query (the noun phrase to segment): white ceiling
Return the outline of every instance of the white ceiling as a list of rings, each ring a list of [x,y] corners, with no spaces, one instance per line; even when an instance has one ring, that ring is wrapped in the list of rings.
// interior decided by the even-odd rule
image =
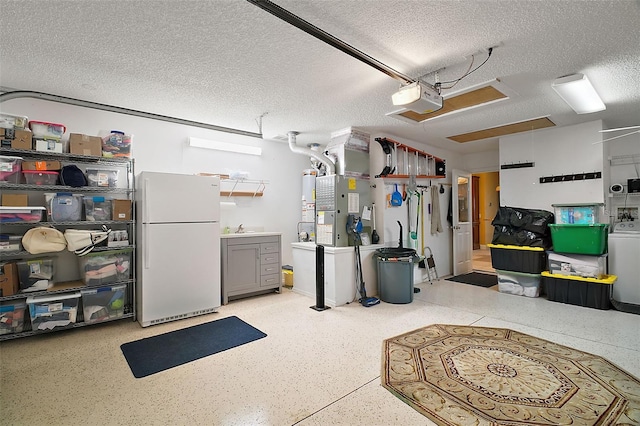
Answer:
[[[399,88],[399,82],[243,0],[171,1],[152,0],[18,1],[0,0],[0,87],[43,92],[259,133],[258,117],[264,114],[262,130],[265,139],[299,130],[298,145],[329,142],[331,132],[352,126],[376,133],[380,132],[464,153],[497,148],[496,139],[459,144],[445,137],[548,115],[559,127],[602,118],[607,128],[640,124],[640,1],[561,1],[557,0],[523,1],[274,0],[278,5],[399,72],[432,83],[436,69],[442,82],[461,77],[469,66],[471,55],[485,48],[498,45],[488,62],[443,96],[497,78],[518,94],[510,100],[414,125],[385,116],[394,109],[390,95]],[[554,78],[579,72],[587,75],[608,107],[601,113],[577,115],[550,89]],[[476,66],[487,56],[476,55]]]

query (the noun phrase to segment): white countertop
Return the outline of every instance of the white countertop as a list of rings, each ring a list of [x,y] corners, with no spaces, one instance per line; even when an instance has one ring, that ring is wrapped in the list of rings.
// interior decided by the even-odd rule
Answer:
[[[246,232],[241,233],[237,233],[221,234],[220,237],[221,239],[228,238],[242,238],[251,237],[274,236],[281,236],[282,232],[256,232],[248,231]]]

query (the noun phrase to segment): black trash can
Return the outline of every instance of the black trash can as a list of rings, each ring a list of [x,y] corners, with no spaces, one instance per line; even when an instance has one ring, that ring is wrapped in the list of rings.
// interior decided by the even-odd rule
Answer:
[[[414,263],[417,258],[415,249],[399,248],[383,248],[375,251],[374,255],[377,265],[377,275],[378,293],[381,300],[388,303],[401,304],[411,303],[413,301],[414,289]]]

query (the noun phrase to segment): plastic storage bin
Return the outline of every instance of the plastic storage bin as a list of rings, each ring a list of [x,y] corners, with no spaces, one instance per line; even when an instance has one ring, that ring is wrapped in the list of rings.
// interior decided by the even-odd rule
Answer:
[[[22,250],[22,236],[18,235],[0,234],[0,253],[5,253],[18,252]]]
[[[48,205],[47,213],[49,221],[57,222],[76,221],[82,220],[83,197],[82,195],[67,193],[58,193],[54,194],[48,193],[44,195]]]
[[[548,254],[548,271],[552,274],[556,274],[574,276],[578,276],[601,279],[606,273],[606,264],[607,256],[606,254],[599,256],[571,254],[565,254],[550,252]]]
[[[127,135],[123,132],[116,130],[112,130],[110,134],[102,138],[102,153],[103,157],[130,157],[131,151],[132,135]]]
[[[10,183],[20,183],[21,177],[21,169],[22,157],[10,156],[0,156],[0,181],[4,181]]]
[[[44,213],[47,210],[43,207],[28,207],[0,206],[0,223],[18,222],[31,223],[36,223],[42,221]]]
[[[26,184],[45,185],[55,185],[57,184],[59,172],[55,171],[49,171],[27,170],[23,170],[22,172],[25,178]]]
[[[91,323],[99,322],[119,318],[124,316],[124,308],[127,302],[126,297],[126,285],[111,286],[103,287],[93,289],[81,290],[84,322]]]
[[[607,251],[607,236],[609,224],[549,224],[553,246],[553,251],[559,253],[597,255],[601,255]]]
[[[0,335],[22,332],[25,327],[25,317],[27,305],[24,300],[22,301],[16,301],[12,303],[7,302],[0,304]]]
[[[31,290],[46,290],[53,278],[54,272],[54,268],[53,259],[49,258],[43,258],[17,262],[16,263],[18,269],[19,287],[22,290],[30,289]]]
[[[95,187],[116,187],[118,180],[118,170],[113,170],[91,169],[87,168],[86,172],[88,181],[88,186]]]
[[[83,198],[85,210],[85,219],[88,221],[108,221],[112,220],[112,203],[110,198],[95,196],[85,196]]]
[[[600,214],[600,210],[603,204],[575,204],[567,205],[553,204],[556,224],[595,224],[599,222]]]
[[[84,256],[78,258],[80,271],[82,279],[87,286],[98,286],[123,281],[130,279],[131,273],[131,265],[132,249],[119,249],[106,251],[92,252]]]
[[[532,274],[510,271],[496,270],[498,278],[498,290],[502,293],[527,296],[528,297],[538,297],[540,293],[541,274]]]
[[[606,275],[601,279],[589,278],[552,274],[546,271],[541,274],[548,300],[568,304],[605,310],[610,309],[610,295],[614,284],[617,279],[616,275]]]
[[[511,245],[487,244],[491,252],[491,260],[493,268],[497,270],[506,270],[527,273],[538,274],[545,270],[546,266],[546,253],[542,247],[516,246]]]
[[[4,113],[0,113],[0,127],[10,129],[20,129],[22,130],[26,128],[28,124],[28,117],[24,116],[10,114]]]
[[[59,294],[48,296],[33,296],[27,298],[31,321],[31,327],[33,331],[44,331],[66,326],[77,322],[77,314],[79,301],[81,296],[80,291],[68,294]]]
[[[66,127],[62,124],[39,121],[29,121],[29,128],[31,129],[34,138],[49,138],[60,139],[66,131]]]

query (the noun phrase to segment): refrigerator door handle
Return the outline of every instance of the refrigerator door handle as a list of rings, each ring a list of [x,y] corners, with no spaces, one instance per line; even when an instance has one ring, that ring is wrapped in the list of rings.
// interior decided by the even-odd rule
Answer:
[[[149,238],[149,230],[144,228],[148,228],[148,224],[142,224],[143,230],[144,239],[143,243],[144,265],[143,265],[145,269],[149,269],[150,267],[150,257],[148,240]]]
[[[143,207],[143,223],[149,223],[148,213],[149,207],[148,209],[149,195],[149,179],[145,178],[143,183],[144,189],[143,194],[144,192]]]

